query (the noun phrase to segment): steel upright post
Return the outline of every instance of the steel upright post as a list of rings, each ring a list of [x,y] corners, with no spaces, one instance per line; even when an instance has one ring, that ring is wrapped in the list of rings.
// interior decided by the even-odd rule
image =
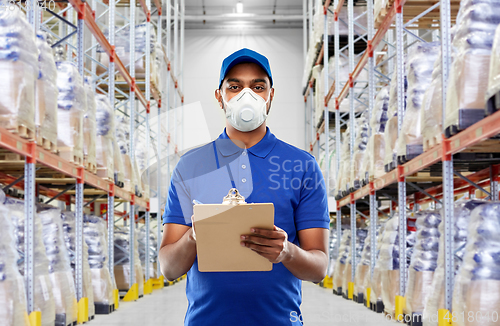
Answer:
[[[110,273],[112,281],[114,280],[114,185],[111,185],[112,191],[108,193],[108,204],[107,213],[108,219],[107,223],[108,227],[108,266]]]
[[[160,101],[157,105],[157,169],[157,176],[156,180],[157,184],[157,216],[156,214],[157,222],[157,246],[156,251],[158,257],[161,245],[162,226],[161,219],[161,204],[162,196],[161,192],[162,182],[162,176],[161,171],[162,163],[161,158],[162,148],[161,123],[161,106],[162,102]],[[162,17],[159,13],[158,17],[157,40],[158,44],[162,44],[162,33],[163,29],[162,24]],[[158,259],[157,268],[157,275],[160,276],[161,274],[161,267]],[[168,82],[170,78],[167,71],[166,81]],[[168,2],[166,10],[170,11],[169,4]],[[161,92],[161,99],[165,95]],[[169,23],[167,20],[167,26]]]
[[[135,203],[133,199],[130,203],[129,221],[130,219],[129,232],[129,261],[130,267],[129,284],[134,285],[136,281],[134,265],[134,253],[135,239],[134,235],[135,231]],[[135,43],[136,30],[135,25],[135,20],[136,0],[130,0],[130,23],[129,27],[130,35],[130,49],[129,47],[130,55],[130,74],[135,82],[135,52],[136,48]],[[136,109],[135,96],[135,84],[130,89],[129,99],[130,111],[130,158],[133,166],[135,166],[135,148],[134,144],[135,138],[134,131],[135,133],[135,113]],[[132,189],[132,197],[134,197],[135,189]]]
[[[147,17],[146,26],[146,44],[145,55],[146,61],[145,78],[145,95],[148,105],[146,109],[146,175],[148,186],[150,183],[149,159],[150,155],[150,119],[151,79],[151,73],[150,69],[151,59],[151,24],[150,17]],[[148,207],[145,214],[145,230],[146,228],[145,237],[145,277],[146,283],[150,278],[150,239],[149,235],[150,231],[150,212]],[[146,0],[146,6],[149,12],[151,12],[151,0]]]
[[[403,23],[402,6],[400,6],[398,1],[395,5],[397,6],[396,19],[396,58],[397,80],[397,110],[398,118],[398,134],[400,133],[403,121],[404,113],[404,55],[403,32]],[[406,214],[406,187],[405,178],[401,176],[398,180],[398,199],[399,221],[399,251],[401,256],[400,271],[400,284],[399,295],[404,298],[406,286],[406,262],[404,257],[406,250],[406,231],[407,227]]]
[[[83,240],[83,191],[84,187],[83,180],[83,174],[81,178],[77,179],[75,201],[75,214],[76,212],[75,221],[76,226],[75,228],[76,232],[75,239],[76,244],[75,245],[75,279],[77,299],[79,302],[83,297]]]
[[[453,161],[452,156],[445,153],[449,148],[447,139],[443,144],[443,195],[444,228],[445,260],[445,309],[451,313],[452,309],[452,298],[454,282],[454,275],[455,271],[454,262],[453,234],[454,226],[453,198],[454,194],[453,183]],[[451,42],[450,29],[451,23],[450,4],[450,0],[440,0],[441,32],[442,78],[442,130],[444,135],[445,125],[444,123],[446,115],[446,96],[451,54]]]
[[[25,199],[24,206],[26,218],[24,226],[24,244],[25,248],[24,267],[25,272],[24,276],[26,289],[27,306],[28,314],[31,314],[35,309],[35,304],[34,300],[35,296],[34,280],[35,276],[34,263],[34,254],[35,222],[35,170],[36,158],[32,156],[30,157],[27,156],[25,160],[24,182],[25,192]],[[35,144],[31,143],[32,148],[34,149]],[[34,151],[32,149],[32,155],[34,155]]]
[[[350,155],[351,169],[354,164],[354,155],[355,133],[355,119],[354,96],[354,84],[351,75],[354,69],[354,14],[353,12],[354,0],[348,0],[348,25],[349,65],[349,70],[351,74],[349,76],[349,96],[350,112],[349,116],[350,122]],[[356,266],[356,255],[355,251],[356,243],[356,205],[355,201],[351,201],[351,237],[352,281],[354,281],[354,278]],[[348,189],[354,187],[352,180],[348,184]]]
[[[308,48],[307,35],[307,1],[309,0],[303,0],[303,25],[303,55],[304,65],[306,62],[307,52]]]
[[[334,69],[334,79],[335,87],[334,91],[335,105],[335,138],[336,154],[335,152],[336,160],[336,181],[339,178],[340,164],[341,140],[340,131],[340,112],[338,102],[338,95],[340,90],[339,55],[340,50],[339,37],[339,27],[338,14],[336,11],[334,14],[334,58],[335,62]],[[337,207],[337,238],[337,247],[338,255],[340,255],[341,222],[341,210]],[[338,6],[338,0],[334,0],[334,7],[337,8]],[[336,193],[339,194],[341,189],[335,189]]]
[[[179,55],[178,57],[179,49],[179,32],[178,28],[179,22],[179,0],[174,0],[174,50],[173,59],[174,63],[174,67],[173,71],[176,78],[177,82],[175,86],[174,99],[174,146],[178,146],[178,128],[177,111],[178,104],[177,99],[178,95],[177,90],[178,85],[179,69]]]

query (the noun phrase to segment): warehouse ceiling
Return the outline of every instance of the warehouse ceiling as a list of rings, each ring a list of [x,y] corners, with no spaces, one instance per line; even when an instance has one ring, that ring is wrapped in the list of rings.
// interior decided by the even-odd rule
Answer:
[[[302,0],[185,0],[185,7],[186,11],[185,24],[186,29],[204,29],[208,28],[217,29],[240,29],[287,28],[302,28]],[[237,12],[237,3],[241,3],[239,6],[241,12]]]

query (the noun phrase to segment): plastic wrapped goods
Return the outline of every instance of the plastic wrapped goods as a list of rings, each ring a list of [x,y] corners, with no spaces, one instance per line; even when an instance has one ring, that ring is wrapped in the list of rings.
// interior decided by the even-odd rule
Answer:
[[[495,33],[491,56],[489,73],[488,86],[486,93],[486,100],[490,99],[493,96],[500,92],[500,26],[498,26]]]
[[[400,295],[399,286],[399,270],[402,256],[399,251],[399,215],[397,212],[391,219],[386,222],[385,229],[381,242],[382,242],[380,249],[379,256],[375,267],[380,270],[381,286],[381,294],[384,305],[386,311],[392,314],[395,312],[395,296]],[[411,256],[412,249],[414,241],[414,232],[407,232],[407,252],[404,253],[405,259],[404,263],[408,266],[409,261],[408,256]]]
[[[340,157],[341,155],[338,177],[336,181],[336,185],[335,190],[337,196],[343,197],[342,193],[346,191],[349,177],[350,167],[350,127],[348,126],[345,131],[342,135],[342,141],[341,150]]]
[[[0,126],[4,128],[18,132],[24,137],[33,137],[35,130],[35,85],[39,70],[37,53],[38,53],[34,35],[30,26],[25,16],[17,6],[11,6],[14,10],[2,10],[0,13],[0,74],[2,77],[0,80]]]
[[[17,264],[19,260],[19,255],[17,249],[15,235],[17,232],[10,218],[8,209],[2,204],[0,206],[0,224],[2,227],[0,230],[0,305],[3,309],[0,309],[0,319],[5,326],[31,326],[28,319],[24,279],[20,273]]]
[[[149,259],[150,263],[149,274],[150,278],[158,278],[156,266],[157,260],[156,250],[157,246],[157,237],[154,231],[150,231],[149,234],[150,245],[148,251],[149,249]],[[138,247],[140,259],[143,270],[144,275],[146,275],[146,263],[145,265],[146,257],[146,238],[145,240],[146,234],[146,229],[144,225],[138,229],[137,237],[138,237]]]
[[[354,293],[358,295],[359,298],[362,294],[364,297],[366,288],[370,287],[370,279],[371,275],[370,273],[371,251],[371,234],[369,231],[364,242],[364,246],[359,260],[357,260],[357,265],[355,273],[354,287]]]
[[[87,102],[86,110],[83,116],[83,152],[84,162],[85,166],[91,168],[92,173],[96,164],[96,101],[95,97],[94,92],[90,83],[91,81],[86,76],[84,85]]]
[[[115,120],[116,129],[115,130],[116,143],[119,148],[119,152],[122,159],[124,169],[123,172],[125,185],[125,189],[129,191],[135,191],[134,186],[136,184],[135,180],[136,176],[132,162],[130,156],[129,146],[130,140],[130,125],[128,119],[125,117],[120,115],[116,115]]]
[[[35,216],[34,221],[34,273],[35,277],[34,282],[34,311],[41,311],[42,319],[42,326],[54,326],[56,314],[52,285],[49,275],[49,263],[42,238],[42,230],[41,219]],[[19,200],[8,198],[6,201],[7,216],[13,223],[15,231],[14,236],[17,249],[23,259],[25,251],[25,237],[24,228],[26,221],[26,217],[24,211],[24,202]],[[24,260],[20,259],[17,266],[21,274],[25,276],[24,264]]]
[[[486,1],[467,0],[461,2],[455,33],[452,44],[455,49],[453,65],[451,65],[446,102],[446,127],[455,126],[461,130],[476,122],[484,117],[485,97],[488,86],[488,79],[490,68],[490,59],[495,30],[500,23],[500,0]]]
[[[349,253],[351,235],[351,231],[348,229],[342,230],[342,236],[341,240],[340,245],[339,255],[336,262],[333,277],[333,289],[337,291],[342,289],[342,282],[346,268],[347,264],[347,260]]]
[[[377,264],[379,258],[380,250],[383,244],[382,240],[383,240],[385,229],[386,223],[383,223],[380,228],[379,233],[378,231],[379,236],[377,237],[376,264],[374,270],[373,275],[370,280],[369,285],[371,289],[370,297],[369,299],[371,303],[375,304],[378,302],[382,302],[382,292],[381,269],[379,264]]]
[[[61,156],[72,162],[75,158],[83,160],[83,116],[87,109],[87,100],[82,78],[79,73],[75,63],[65,61],[56,63],[58,73],[57,76],[57,86],[59,90],[58,103],[58,146]]]
[[[129,252],[130,244],[129,227],[123,227],[115,230],[115,236],[114,257],[115,261],[114,272],[117,288],[121,291],[128,291],[133,284],[130,283],[130,278],[131,272],[130,265]],[[134,236],[134,262],[133,262],[135,277],[135,283],[137,283],[139,288],[139,295],[143,295],[144,291],[144,276],[139,256],[137,236]]]
[[[92,282],[94,301],[97,304],[111,305],[114,301],[113,290],[117,287],[111,277],[108,265],[108,254],[107,231],[107,226],[105,221],[98,217],[91,215],[84,215],[84,233],[85,241],[88,246],[88,260],[92,278]]]
[[[363,185],[363,180],[365,180],[365,171],[363,170],[364,162],[366,154],[367,146],[370,133],[370,129],[367,117],[366,111],[360,118],[356,119],[356,136],[355,140],[353,157],[353,161],[351,165],[350,172],[349,184],[351,188],[358,189]]]
[[[47,41],[47,34],[38,30],[36,42],[39,52],[38,62],[39,66],[38,78],[36,82],[36,107],[35,114],[36,136],[38,144],[43,146],[52,150],[56,150],[55,146],[57,143],[57,100],[58,96],[57,79],[57,71],[52,50]],[[44,144],[44,139],[54,146]]]
[[[333,192],[335,188],[336,180],[336,175],[335,177],[336,171],[336,154],[335,150],[334,150],[330,152],[329,165],[329,188],[330,192]],[[321,171],[326,181],[326,170],[325,153],[323,152],[321,156],[319,164],[320,166]]]
[[[439,55],[440,43],[436,42],[431,43],[421,43],[412,47],[408,56],[407,65],[407,77],[408,83],[406,112],[404,116],[400,134],[397,139],[396,150],[398,156],[407,155],[408,152],[421,153],[422,151],[420,147],[423,143],[423,139],[421,133],[421,109],[423,105],[423,100],[424,94],[430,85],[434,64]],[[407,147],[419,148],[412,150]]]
[[[441,60],[436,60],[432,74],[432,80],[430,85],[425,92],[423,100],[423,105],[421,111],[421,130],[423,141],[423,150],[425,151],[431,148],[435,145],[441,143],[442,125],[442,71]],[[441,53],[437,56],[440,57]]]
[[[114,136],[114,112],[107,97],[101,94],[97,94],[95,97],[96,101],[96,147],[95,145],[96,151],[97,175],[103,178],[107,178],[110,180],[114,180],[114,148],[113,144]]]
[[[61,213],[60,209],[52,207],[41,207],[38,212],[38,216],[41,220],[42,224],[43,240],[47,256],[49,260],[49,276],[55,301],[56,315],[56,322],[67,325],[76,322],[78,308],[76,296],[76,291],[69,259],[69,255],[64,240],[62,221],[60,217]]]
[[[385,151],[384,165],[388,165],[395,161],[396,155],[396,143],[398,136],[398,132],[397,113],[398,109],[397,94],[397,70],[394,70],[390,85],[389,94],[389,105],[387,114],[389,119],[387,123],[386,123],[384,135]],[[405,79],[405,94],[404,98],[406,98],[406,76]],[[404,99],[405,107],[406,105],[406,99]]]
[[[352,275],[352,249],[351,251],[352,245],[350,240],[349,242],[348,249],[347,262],[342,281],[342,289],[344,294],[348,295],[348,283],[353,282]],[[355,248],[356,246],[355,254],[356,262],[361,260],[361,256],[364,246],[365,242],[368,232],[366,229],[356,229],[356,241]],[[358,295],[356,292],[354,294]]]
[[[469,224],[471,211],[476,207],[487,203],[486,201],[476,200],[470,200],[466,201],[460,201],[455,203],[454,210],[453,241],[453,250],[455,257],[454,261],[455,265],[455,273],[456,275],[462,263],[465,250],[465,245],[467,242],[467,237],[468,233],[467,229]],[[444,236],[440,236],[439,251],[437,265],[432,282],[432,292],[430,292],[424,311],[424,326],[438,326],[437,315],[439,309],[445,309],[444,294],[445,289],[444,280],[444,268],[445,263],[444,254]],[[439,226],[439,230],[440,234],[444,235],[444,224],[442,220]]]
[[[405,309],[408,314],[422,314],[428,297],[432,292],[432,282],[437,263],[440,234],[438,227],[442,217],[438,211],[423,211],[417,214],[416,227],[417,225],[416,242],[410,266],[406,292],[406,305]]]
[[[462,264],[458,274],[455,279],[455,285],[453,299],[453,311],[461,316],[464,311],[465,318],[459,318],[455,325],[462,326],[489,326],[498,325],[498,320],[494,314],[500,306],[500,202],[489,202],[474,209],[471,213],[466,246]],[[474,318],[466,318],[473,313]]]
[[[63,225],[64,235],[64,240],[70,256],[71,266],[73,274],[73,278],[75,278],[75,269],[76,231],[75,224],[76,222],[75,213],[68,211],[61,212],[61,217]],[[88,247],[85,240],[83,243],[83,297],[88,298],[89,311],[88,312],[89,317],[94,316],[95,314],[94,297],[92,283],[92,275],[90,269],[88,255]]]

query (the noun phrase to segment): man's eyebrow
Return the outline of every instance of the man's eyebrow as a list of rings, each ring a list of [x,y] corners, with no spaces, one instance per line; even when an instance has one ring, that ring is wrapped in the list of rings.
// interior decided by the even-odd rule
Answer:
[[[235,78],[231,78],[227,79],[227,82],[235,82],[239,83],[241,81],[239,79]]]
[[[265,79],[255,79],[251,81],[254,83],[258,83],[260,82],[267,83],[267,80]]]

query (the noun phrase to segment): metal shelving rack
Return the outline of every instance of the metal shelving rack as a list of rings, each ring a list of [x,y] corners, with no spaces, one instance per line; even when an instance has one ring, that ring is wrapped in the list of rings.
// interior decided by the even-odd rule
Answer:
[[[353,131],[355,114],[353,103],[361,95],[355,85],[362,70],[367,70],[369,79],[367,87],[368,95],[365,105],[369,115],[373,108],[376,89],[376,81],[391,80],[379,71],[374,56],[374,50],[383,41],[388,47],[388,60],[389,70],[397,69],[397,99],[398,129],[400,131],[404,115],[404,55],[412,39],[423,40],[410,30],[412,24],[429,13],[439,11],[440,18],[439,27],[441,46],[442,79],[443,121],[445,121],[445,113],[446,87],[449,75],[451,52],[450,30],[451,26],[451,0],[443,0],[423,3],[418,6],[421,13],[413,17],[403,16],[404,8],[410,8],[413,14],[416,9],[411,8],[418,1],[404,0],[395,0],[388,9],[385,17],[376,30],[374,29],[373,0],[367,0],[367,25],[366,29],[367,45],[356,66],[353,65],[354,16],[353,12],[354,0],[347,0],[347,9],[343,0],[335,0],[333,13],[335,30],[334,43],[336,63],[333,77],[325,73],[324,120],[318,128],[313,124],[313,103],[312,91],[314,78],[310,78],[304,97],[306,113],[306,140],[310,141],[309,149],[311,153],[317,152],[317,160],[322,148],[328,157],[330,142],[324,141],[331,138],[332,131],[329,125],[328,103],[335,100],[335,124],[334,128],[337,166],[337,178],[340,165],[340,129],[348,122],[351,126],[351,135],[350,143],[354,143]],[[490,200],[498,200],[499,194],[498,183],[500,172],[500,165],[491,162],[475,169],[466,178],[454,169],[453,156],[466,149],[470,149],[500,133],[500,112],[496,112],[457,134],[447,139],[443,135],[443,141],[420,155],[375,180],[343,197],[337,193],[337,250],[339,250],[341,235],[341,215],[350,215],[351,229],[352,252],[355,248],[356,214],[366,216],[367,212],[356,210],[356,202],[368,203],[371,240],[371,274],[375,265],[376,236],[376,225],[379,214],[378,201],[389,200],[392,214],[392,202],[396,202],[399,209],[399,252],[406,252],[406,232],[400,232],[407,229],[407,210],[411,207],[431,202],[442,204],[444,214],[443,218],[445,227],[445,311],[440,311],[439,316],[445,316],[447,312],[451,312],[454,273],[453,266],[453,214],[454,196],[469,192],[472,187],[484,190],[485,185],[491,187]],[[312,38],[312,28],[313,8],[323,11],[325,25],[322,48],[319,52],[315,65],[324,63],[324,69],[328,69],[328,13],[331,1],[304,0],[304,16],[310,20],[304,19],[304,28],[309,30],[309,38]],[[339,15],[342,10],[348,10],[349,46],[349,81],[339,81]],[[431,168],[438,170],[442,164],[442,184],[432,183],[432,187],[419,183],[413,175],[420,171]],[[406,265],[401,263],[400,278],[400,296],[396,300],[396,312],[403,310],[401,306],[406,287]],[[343,100],[350,100],[349,118],[341,115],[340,106]],[[328,159],[326,159],[326,184],[328,189],[329,175]],[[352,281],[354,278],[356,265],[353,258],[352,269]],[[388,195],[389,190],[398,196]],[[351,147],[351,163],[353,158],[353,152]],[[437,34],[432,34],[434,40]],[[333,84],[328,86],[333,78]]]
[[[161,206],[165,193],[162,197],[161,166],[168,165],[166,180],[170,178],[170,160],[175,160],[180,148],[174,142],[175,154],[169,155],[171,141],[168,135],[166,145],[162,144],[162,125],[169,134],[171,127],[162,120],[168,119],[172,96],[183,103],[184,99],[177,80],[182,77],[182,60],[175,72],[170,69],[169,57],[165,56],[165,65],[170,73],[166,81],[166,87],[159,89],[151,82],[150,65],[151,61],[150,42],[152,20],[156,18],[157,40],[166,46],[169,55],[172,1],[154,0],[155,8],[152,19],[151,0],[139,0],[140,7],[136,6],[135,0],[102,1],[92,0],[92,4],[78,0],[70,0],[66,3],[57,2],[57,10],[47,17],[36,0],[30,0],[30,10],[26,11],[27,17],[35,32],[40,29],[44,30],[66,47],[68,59],[76,61],[81,76],[91,76],[93,90],[107,95],[115,110],[130,117],[130,148],[132,163],[135,155],[135,135],[145,141],[147,150],[146,161],[146,181],[150,180],[149,169],[150,159],[156,159],[158,176],[157,189],[150,192],[158,199],[157,215],[158,251],[161,240]],[[79,323],[88,321],[88,311],[83,311],[89,300],[83,296],[83,208],[106,196],[107,212],[100,216],[108,216],[109,266],[112,278],[114,266],[114,245],[115,209],[122,203],[130,203],[130,211],[123,216],[136,222],[136,210],[145,209],[146,248],[149,248],[150,211],[149,193],[141,194],[135,191],[129,192],[115,185],[114,181],[101,178],[79,166],[69,162],[32,142],[0,127],[0,148],[24,157],[24,163],[16,162],[19,177],[12,176],[12,168],[0,170],[1,183],[8,183],[7,188],[14,188],[24,191],[26,220],[25,227],[25,271],[28,314],[36,326],[39,319],[39,312],[34,312],[34,232],[35,204],[39,195],[64,201],[69,209],[73,203],[76,216],[76,257],[75,280],[79,310]],[[146,61],[145,80],[135,80],[135,64],[125,66],[115,49],[116,22],[119,18],[125,21],[123,28],[129,28],[131,49],[135,49],[135,24],[142,19],[146,25],[146,48],[140,58]],[[109,64],[105,73],[97,74],[98,65],[97,50],[98,44],[109,58]],[[128,254],[131,265],[131,284],[135,284],[124,299],[133,300],[138,299],[133,264],[133,250]],[[184,0],[181,9],[176,11],[175,26],[181,25],[180,49],[183,49],[183,32]],[[51,185],[50,174],[59,173],[65,176],[57,182],[66,182],[65,188],[61,191]],[[153,280],[149,274],[149,250],[146,250],[146,282],[145,293],[149,293]],[[152,130],[150,123],[151,108],[157,110],[157,131]],[[91,46],[85,49],[85,25],[91,35]],[[127,7],[129,14],[128,18],[116,7]],[[164,25],[161,7],[166,7],[167,19]],[[130,227],[130,243],[134,241],[134,227]],[[130,62],[135,63],[135,51],[130,51]],[[102,33],[104,28],[108,28],[108,38]],[[176,57],[179,52],[177,44],[173,52]],[[124,81],[115,81],[119,74]],[[58,34],[53,31],[54,25],[58,27]],[[166,24],[167,34],[161,33]],[[162,98],[166,100],[162,112]],[[151,143],[156,144],[156,150],[151,148]],[[74,197],[69,193],[75,187]],[[174,83],[174,87],[170,87],[170,78]],[[160,153],[168,153],[164,159]],[[163,287],[163,280],[160,276],[159,281]],[[103,10],[94,11],[98,7]]]

